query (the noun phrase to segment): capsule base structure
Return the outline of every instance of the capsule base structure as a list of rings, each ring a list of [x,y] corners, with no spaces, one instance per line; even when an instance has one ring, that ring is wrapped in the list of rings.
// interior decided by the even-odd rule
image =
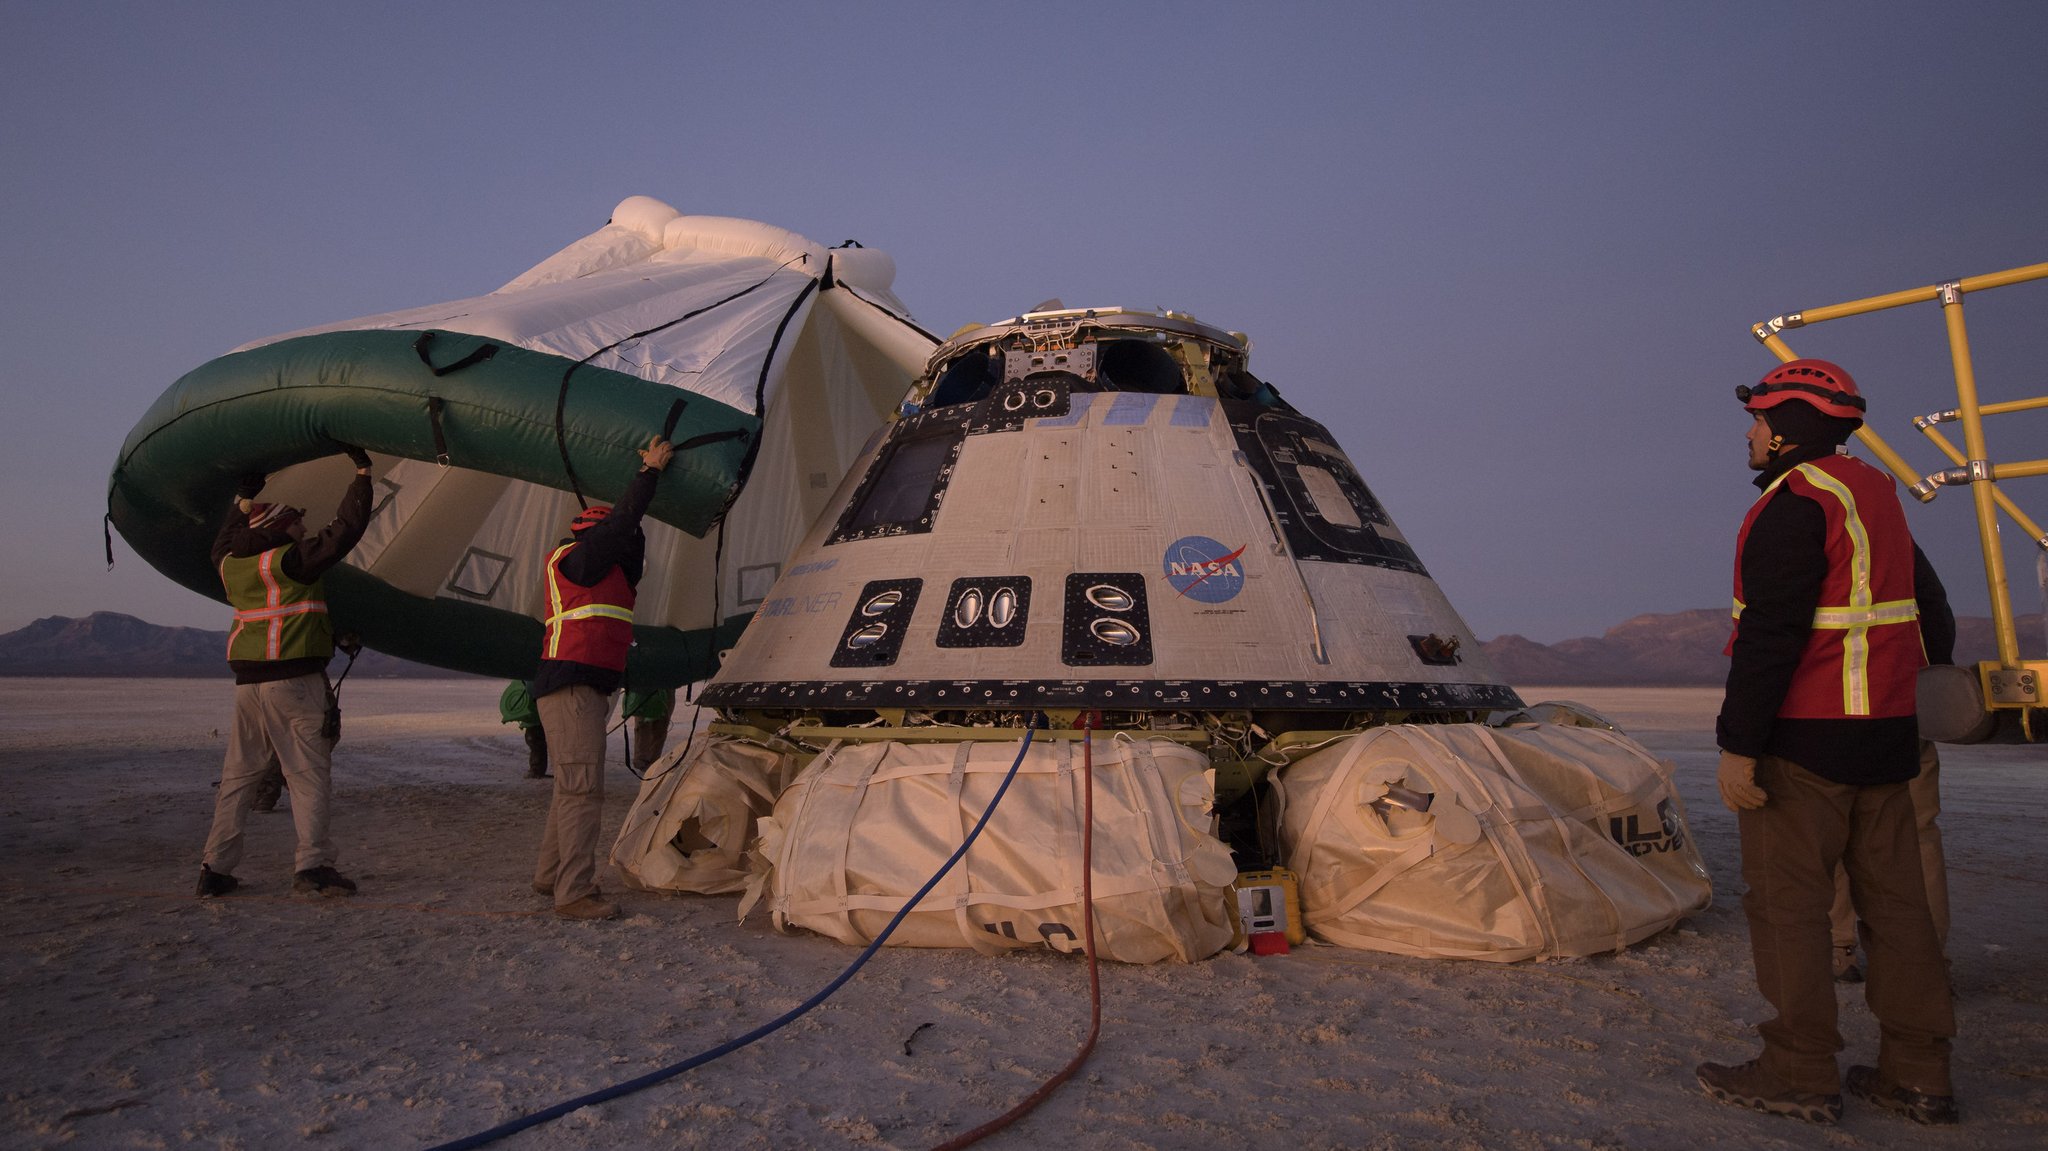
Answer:
[[[1105,873],[1123,902],[1107,922],[1107,955],[1134,961],[1200,958],[1231,943],[1236,872],[1284,864],[1301,876],[1305,922],[1319,938],[1416,954],[1502,959],[1613,950],[1706,906],[1712,894],[1667,766],[1579,708],[1529,709],[1505,682],[1332,435],[1249,371],[1247,338],[1172,312],[1058,308],[963,331],[938,347],[886,426],[853,463],[700,698],[719,712],[708,738],[674,753],[646,781],[612,858],[635,886],[690,891],[693,853],[735,854],[734,835],[756,839],[749,904],[765,902],[776,922],[865,943],[916,889],[906,858],[937,866],[993,795],[990,772],[1010,766],[1019,782],[985,832],[954,875],[913,908],[898,944],[1077,950],[1083,874],[1074,836],[1086,798],[1079,769],[1103,762],[1119,858]],[[734,791],[729,764],[758,760],[757,782]]]
[[[198,368],[173,384],[127,437],[109,481],[108,520],[150,564],[196,592],[224,598],[207,553],[241,476],[265,475],[261,499],[303,505],[317,522],[337,500],[350,474],[340,445],[364,447],[373,457],[376,508],[364,539],[326,579],[334,622],[379,651],[442,666],[511,678],[529,677],[540,652],[543,560],[581,504],[616,499],[639,465],[634,450],[663,433],[679,446],[648,511],[648,579],[641,584],[627,682],[638,689],[673,687],[705,678],[764,597],[779,565],[935,347],[891,291],[895,266],[884,252],[852,246],[828,250],[792,232],[752,221],[684,214],[650,197],[622,201],[607,224],[488,295],[342,322],[255,342]]]

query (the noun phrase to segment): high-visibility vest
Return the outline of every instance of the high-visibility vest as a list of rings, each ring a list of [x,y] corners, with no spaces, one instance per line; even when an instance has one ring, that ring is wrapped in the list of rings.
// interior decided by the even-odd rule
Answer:
[[[1749,510],[1738,538],[1734,585],[1735,635],[1743,612],[1742,553],[1757,516],[1782,487],[1814,501],[1824,510],[1827,525],[1825,551],[1828,567],[1806,647],[1778,715],[1785,718],[1878,718],[1914,715],[1916,674],[1927,662],[1919,630],[1914,578],[1913,544],[1891,477],[1852,457],[1838,454],[1797,465],[1772,482]]]
[[[252,556],[225,556],[220,564],[220,576],[228,599],[235,612],[227,647],[227,658],[232,661],[274,661],[332,657],[332,629],[321,579],[303,584],[282,572],[281,561],[294,544],[286,544]]]
[[[623,672],[632,641],[631,630],[636,591],[621,569],[615,565],[593,586],[585,587],[560,574],[559,561],[576,544],[572,542],[559,546],[548,558],[545,574],[546,607],[543,658],[570,661]]]

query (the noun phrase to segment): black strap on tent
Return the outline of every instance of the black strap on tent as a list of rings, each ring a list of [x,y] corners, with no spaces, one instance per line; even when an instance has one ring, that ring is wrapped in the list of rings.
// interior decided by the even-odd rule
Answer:
[[[555,415],[555,431],[558,448],[566,475],[580,508],[588,508],[588,502],[583,495],[580,480],[571,461],[565,438],[565,408],[570,376],[580,363],[570,366],[564,373],[560,384]]]
[[[749,431],[743,428],[737,428],[714,432],[703,433],[674,446],[678,454],[711,444],[736,439],[751,439]]]
[[[758,416],[763,412],[767,380],[788,326],[814,290],[820,288],[820,281],[814,278],[792,303],[779,323],[757,377],[755,399],[755,411]],[[718,512],[721,521],[748,483],[759,450],[760,440],[750,440],[747,452],[741,463],[737,481],[731,488],[724,507]]]
[[[442,418],[445,404],[441,397],[429,395],[427,401],[427,407],[435,449],[437,464],[446,468],[450,463],[450,456]]]
[[[556,440],[566,476],[581,508],[588,506],[579,477],[572,463],[566,442],[565,411],[569,387],[574,371],[600,355],[632,340],[643,338],[687,321],[759,289],[788,267],[791,261],[786,261],[767,276],[751,285],[717,301],[650,328],[635,332],[595,349],[565,369],[559,385],[555,421]],[[807,262],[807,255],[799,255],[796,260]],[[671,414],[679,418],[679,413],[672,409]]]
[[[673,403],[664,422],[661,433],[661,438],[665,441],[670,440],[677,425],[687,405],[687,398],[679,397]]]
[[[825,271],[820,280],[820,291],[829,290],[837,286],[837,282],[834,262],[828,252],[844,249],[859,249],[863,247],[857,240],[849,239],[833,249],[828,250],[827,265]]]
[[[835,287],[879,312],[885,317],[929,340],[935,345],[945,342],[943,338],[926,330],[913,321],[870,299],[859,291],[843,282],[836,282]]]
[[[114,567],[114,557],[111,542],[111,511],[103,515],[103,531],[108,571]]]
[[[499,346],[491,343],[483,344],[459,359],[443,367],[436,367],[431,360],[429,350],[435,335],[433,330],[422,331],[413,344],[413,348],[423,364],[438,378],[491,359],[499,351]]]

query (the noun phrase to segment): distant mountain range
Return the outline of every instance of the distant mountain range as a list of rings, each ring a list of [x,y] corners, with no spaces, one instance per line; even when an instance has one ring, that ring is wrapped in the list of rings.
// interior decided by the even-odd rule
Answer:
[[[1725,682],[1728,663],[1722,653],[1731,632],[1728,609],[1697,609],[1677,613],[1640,615],[1618,625],[1599,637],[1581,637],[1546,646],[1518,635],[1505,635],[1481,645],[1501,676],[1511,684],[1554,685],[1720,685]],[[1962,665],[1996,658],[1996,643],[1990,618],[1958,616],[1955,658]],[[2041,613],[2020,616],[2016,622],[2022,658],[2048,658]]]
[[[47,617],[0,637],[0,676],[32,676],[193,677],[226,678],[226,630],[158,626],[122,613],[96,612],[85,618]],[[469,674],[433,667],[365,650],[356,662],[350,678],[435,677],[463,677]]]
[[[1548,646],[1511,633],[1481,645],[1504,680],[1515,685],[1721,685],[1728,665],[1722,653],[1730,626],[1726,609],[1698,609],[1684,612],[1636,616],[1597,637],[1573,638]],[[225,677],[226,631],[154,625],[126,614],[99,611],[85,618],[48,617],[0,637],[0,676]],[[466,675],[365,650],[351,674],[357,677],[454,677]],[[1989,618],[1959,617],[1956,658],[1963,664],[1996,657],[1996,650]],[[2018,619],[2023,658],[2048,658],[2040,613]]]

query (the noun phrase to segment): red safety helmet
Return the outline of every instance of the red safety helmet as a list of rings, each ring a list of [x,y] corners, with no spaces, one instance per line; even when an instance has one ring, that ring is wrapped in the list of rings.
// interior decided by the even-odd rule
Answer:
[[[1735,393],[1748,411],[1757,412],[1794,400],[1808,404],[1827,416],[1861,420],[1867,405],[1849,374],[1838,365],[1826,360],[1801,358],[1785,362],[1770,372],[1755,386],[1738,386]]]
[[[606,505],[593,505],[583,510],[571,521],[571,533],[579,533],[606,520],[612,509]]]

